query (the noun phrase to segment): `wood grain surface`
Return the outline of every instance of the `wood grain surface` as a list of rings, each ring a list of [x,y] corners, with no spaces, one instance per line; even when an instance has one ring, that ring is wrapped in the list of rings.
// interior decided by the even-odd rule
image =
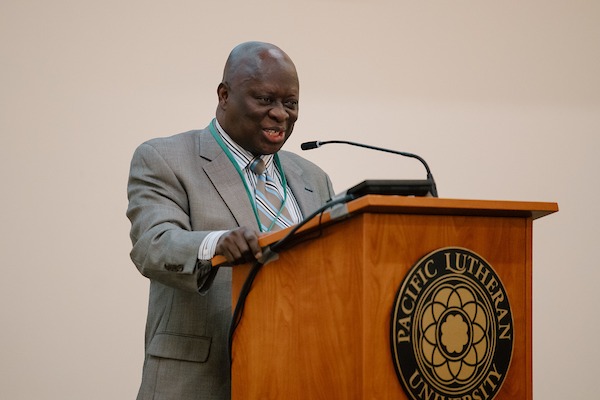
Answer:
[[[507,292],[512,310],[514,336],[512,362],[497,399],[532,399],[531,327],[532,265],[532,216],[510,217],[381,213],[357,213],[343,222],[325,227],[319,238],[305,242],[281,253],[278,259],[265,265],[260,272],[247,299],[243,318],[235,334],[232,370],[232,399],[408,399],[395,372],[390,345],[390,317],[395,297],[405,275],[422,257],[435,250],[449,246],[466,248],[482,256],[495,269]],[[233,295],[234,305],[249,266],[233,267]]]

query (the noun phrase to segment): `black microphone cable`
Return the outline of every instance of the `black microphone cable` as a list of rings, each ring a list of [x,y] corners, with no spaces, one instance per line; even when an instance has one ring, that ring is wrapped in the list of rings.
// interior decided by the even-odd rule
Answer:
[[[231,364],[233,360],[232,350],[234,333],[241,320],[247,296],[258,273],[264,264],[280,251],[289,246],[297,231],[311,220],[328,209],[340,204],[346,203],[354,199],[354,195],[345,195],[345,196],[334,198],[326,203],[292,228],[283,238],[264,249],[262,258],[254,262],[242,286],[233,314],[228,334],[228,351]]]

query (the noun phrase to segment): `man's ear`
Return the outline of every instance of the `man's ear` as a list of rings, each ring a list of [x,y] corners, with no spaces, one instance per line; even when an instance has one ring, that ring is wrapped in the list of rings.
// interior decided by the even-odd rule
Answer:
[[[224,110],[226,109],[227,105],[228,98],[229,92],[229,88],[226,82],[223,82],[218,85],[217,91],[219,107]]]

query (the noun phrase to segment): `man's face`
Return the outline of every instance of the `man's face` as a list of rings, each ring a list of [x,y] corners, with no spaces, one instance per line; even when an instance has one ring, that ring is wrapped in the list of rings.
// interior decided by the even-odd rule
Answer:
[[[229,82],[225,82],[220,85],[218,90],[221,113],[220,123],[231,138],[242,147],[255,155],[275,153],[280,149],[291,134],[298,115],[299,86],[296,71],[292,64],[280,59],[268,59],[263,61],[261,67],[251,72],[240,72]]]

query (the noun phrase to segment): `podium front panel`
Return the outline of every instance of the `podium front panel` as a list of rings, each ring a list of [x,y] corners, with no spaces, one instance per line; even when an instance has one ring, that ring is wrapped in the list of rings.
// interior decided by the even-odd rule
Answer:
[[[447,247],[458,247],[468,249],[484,257],[493,267],[503,284],[510,301],[513,321],[513,349],[511,362],[496,399],[532,399],[531,362],[531,257],[532,218],[364,213],[312,233],[315,237],[281,253],[278,259],[263,266],[246,301],[243,317],[235,333],[232,370],[232,399],[410,399],[404,390],[394,367],[390,343],[391,314],[396,295],[405,277],[418,260],[435,250]],[[234,305],[248,267],[234,267]]]

